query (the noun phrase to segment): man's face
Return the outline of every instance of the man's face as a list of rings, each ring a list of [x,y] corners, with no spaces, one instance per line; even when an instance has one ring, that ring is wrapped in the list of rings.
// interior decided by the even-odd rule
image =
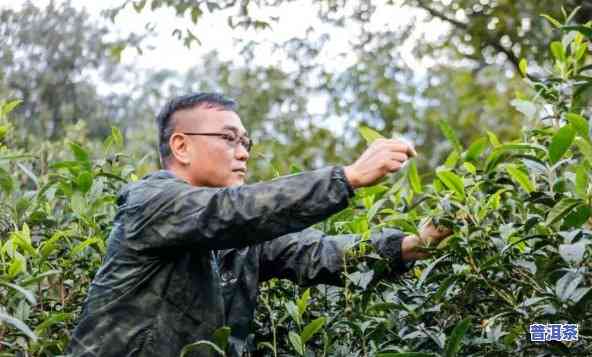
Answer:
[[[185,166],[192,184],[200,186],[215,187],[226,187],[240,185],[245,182],[247,166],[246,166],[249,155],[246,148],[240,143],[235,145],[228,140],[231,136],[245,137],[247,133],[238,115],[234,112],[204,105],[179,111],[173,115],[175,127],[174,133],[205,133],[228,134],[224,137],[218,136],[182,135],[185,145],[184,152],[186,159]]]

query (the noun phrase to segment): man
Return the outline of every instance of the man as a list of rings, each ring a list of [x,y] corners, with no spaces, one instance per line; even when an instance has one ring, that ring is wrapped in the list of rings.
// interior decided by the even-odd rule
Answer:
[[[335,166],[244,186],[251,143],[235,108],[235,102],[220,95],[203,93],[176,98],[169,102],[158,116],[159,148],[163,169],[128,185],[119,193],[118,206],[103,265],[92,282],[80,321],[73,334],[69,350],[73,356],[156,356],[161,357],[178,356],[183,346],[201,340],[211,339],[215,330],[223,326],[231,327],[230,356],[240,356],[243,352],[256,305],[259,282],[275,277],[287,278],[301,285],[324,284],[341,284],[344,253],[359,237],[355,235],[328,236],[310,227],[346,207],[356,188],[371,185],[389,173],[399,170],[408,157],[417,155],[411,146],[396,140],[377,140],[353,164],[343,167]],[[419,236],[404,236],[396,230],[384,230],[371,236],[375,249],[390,265],[392,277],[407,269],[406,262],[426,257],[417,247],[443,239],[448,233],[427,225]]]

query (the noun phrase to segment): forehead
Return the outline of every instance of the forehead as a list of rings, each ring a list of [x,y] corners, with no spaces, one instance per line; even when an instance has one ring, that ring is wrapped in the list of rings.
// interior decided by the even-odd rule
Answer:
[[[238,134],[243,135],[247,133],[238,114],[232,111],[221,109],[217,107],[198,106],[191,108],[185,109],[175,112],[173,116],[176,130],[180,131],[207,132],[235,131]]]

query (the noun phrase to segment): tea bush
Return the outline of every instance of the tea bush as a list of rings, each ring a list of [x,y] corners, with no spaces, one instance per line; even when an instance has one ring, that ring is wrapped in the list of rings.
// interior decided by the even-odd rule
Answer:
[[[561,39],[550,44],[553,65],[530,68],[524,60],[520,64],[521,73],[532,87],[532,97],[520,94],[513,103],[528,124],[516,140],[503,143],[491,132],[465,147],[444,120],[439,124],[452,149],[446,161],[431,175],[420,176],[415,163],[411,161],[396,181],[358,190],[351,206],[320,225],[327,233],[355,233],[367,238],[372,231],[388,225],[412,234],[426,219],[452,227],[454,235],[438,247],[425,247],[435,255],[431,260],[416,263],[408,277],[395,281],[378,281],[365,260],[380,260],[365,242],[354,248],[346,263],[346,287],[317,286],[303,291],[286,281],[273,280],[261,286],[260,304],[255,321],[255,355],[408,356],[592,355],[592,292],[590,231],[592,145],[589,126],[592,80],[589,60],[592,25],[562,25],[552,18]],[[102,145],[84,143],[84,126],[69,128],[70,136],[59,142],[41,143],[25,153],[17,139],[11,136],[12,125],[7,117],[18,101],[0,103],[0,295],[0,356],[54,356],[63,354],[90,282],[100,264],[115,209],[114,198],[121,185],[142,175],[146,169],[142,162],[123,154],[123,137],[116,128]],[[535,323],[571,323],[579,325],[579,341],[531,343],[528,325]],[[369,142],[381,135],[367,128],[360,131]],[[223,353],[225,341],[216,340],[218,353]]]

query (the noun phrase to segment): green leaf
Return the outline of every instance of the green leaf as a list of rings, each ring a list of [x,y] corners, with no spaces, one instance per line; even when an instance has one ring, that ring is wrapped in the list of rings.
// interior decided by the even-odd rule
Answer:
[[[453,129],[450,126],[447,121],[443,120],[439,120],[438,125],[443,134],[448,140],[452,145],[455,150],[462,153],[463,149],[461,143]]]
[[[461,321],[456,325],[448,339],[445,350],[445,356],[450,357],[457,356],[458,352],[460,351],[462,339],[470,327],[470,318],[466,318]]]
[[[554,41],[550,44],[550,48],[554,58],[558,61],[560,62],[564,62],[565,60],[565,48],[564,48],[562,43],[558,41]]]
[[[20,320],[1,311],[0,312],[0,321],[2,321],[13,326],[22,332],[30,338],[35,341],[37,340],[37,336],[34,333],[25,323]]]
[[[414,192],[417,193],[422,193],[423,191],[420,176],[419,176],[415,160],[411,160],[410,164],[409,165],[407,173],[407,177],[409,184]]]
[[[586,167],[585,165],[579,165],[576,167],[575,190],[576,194],[581,198],[585,199],[587,196],[588,187],[590,171]]]
[[[546,153],[547,151],[544,146],[536,144],[520,143],[513,143],[509,144],[502,144],[495,147],[494,150],[496,152],[500,152],[511,151],[509,152],[518,151],[537,151],[542,153]]]
[[[583,279],[582,275],[572,272],[567,272],[564,276],[559,279],[556,284],[555,289],[556,296],[563,302],[569,300],[572,295],[576,290],[578,286],[582,281]]]
[[[488,145],[488,139],[484,137],[481,137],[476,140],[470,145],[465,154],[465,160],[472,161],[478,161],[480,156],[487,147]]]
[[[527,61],[525,58],[522,58],[519,63],[519,68],[520,72],[523,77],[526,77],[527,73],[528,66]]]
[[[578,243],[568,244],[561,244],[559,247],[559,254],[568,264],[572,264],[576,265],[581,263],[584,257],[584,256],[588,242],[584,241]]]
[[[70,143],[69,146],[71,151],[75,157],[77,161],[83,165],[83,166],[89,170],[90,170],[91,164],[90,156],[89,154],[83,147],[76,143]]]
[[[575,141],[575,144],[590,164],[592,164],[592,144],[589,142],[579,137],[576,137],[574,143]]]
[[[201,340],[194,343],[184,346],[182,350],[181,349],[180,357],[184,357],[186,356],[191,352],[196,350],[200,350],[204,351],[199,347],[205,346],[210,348],[219,355],[222,356],[226,356],[225,352],[221,349],[217,345],[210,341],[205,340]]]
[[[78,176],[76,180],[77,184],[77,185],[82,192],[85,193],[89,191],[92,185],[93,181],[93,177],[90,171],[82,171]]]
[[[193,24],[197,24],[198,20],[202,15],[203,13],[200,8],[196,5],[197,6],[193,6],[191,12],[191,20]]]
[[[545,14],[544,14],[539,15],[545,18],[545,19],[551,23],[554,27],[559,28],[561,27],[561,23],[560,22],[549,15]]]
[[[566,113],[565,116],[567,120],[579,135],[590,142],[589,129],[589,125],[587,120],[583,116],[573,113]]]
[[[456,166],[460,158],[460,152],[456,150],[452,150],[447,157],[443,165],[448,168],[453,170]]]
[[[289,335],[288,335],[290,343],[294,349],[298,354],[298,355],[303,356],[304,354],[304,347],[301,340],[300,336],[293,331],[289,331]]]
[[[507,165],[506,170],[513,180],[517,182],[523,189],[529,193],[535,191],[535,187],[528,175],[521,170],[515,165]]]
[[[35,328],[35,334],[39,336],[43,336],[48,329],[52,326],[61,322],[67,321],[70,319],[71,315],[70,313],[53,313],[46,319],[40,324]]]
[[[496,133],[490,132],[492,131],[488,131],[486,132],[489,140],[492,146],[496,147],[502,144],[500,142],[499,140],[495,134]]]
[[[568,215],[574,208],[584,203],[581,200],[572,198],[564,198],[557,203],[549,212],[547,216],[545,224],[549,226]]]
[[[588,39],[592,39],[592,28],[590,27],[585,26],[581,25],[570,25],[568,26],[563,26],[562,25],[561,30],[568,31],[577,31],[588,38]]]
[[[311,322],[305,326],[300,336],[301,338],[302,344],[306,344],[311,337],[315,334],[324,326],[325,322],[325,317],[319,317]]]
[[[299,325],[301,325],[302,324],[300,315],[298,307],[293,301],[289,301],[284,304],[289,315],[292,319],[295,322]]]
[[[225,351],[226,350],[228,345],[228,341],[231,331],[230,327],[226,326],[225,326],[218,328],[213,334],[215,344]]]
[[[5,193],[7,195],[8,195],[12,192],[14,187],[14,183],[12,177],[7,171],[2,168],[0,168],[0,186]]]
[[[298,300],[297,303],[298,308],[299,316],[302,317],[308,305],[310,298],[310,290],[311,289],[307,288]]]
[[[26,261],[25,259],[22,255],[17,253],[12,259],[8,269],[8,273],[9,277],[13,278],[15,277],[22,272],[26,271]]]
[[[476,174],[477,170],[475,166],[469,162],[465,162],[464,161],[463,166],[467,172],[471,173],[472,174]]]
[[[102,239],[99,237],[92,237],[85,240],[74,247],[70,252],[71,256],[74,256],[84,251],[84,249],[94,244],[98,244],[102,242]]]
[[[425,281],[430,273],[435,267],[435,266],[450,255],[446,254],[433,261],[429,266],[424,269],[419,279],[418,278],[417,286],[418,288],[422,286]]]
[[[0,284],[11,288],[17,291],[23,295],[29,302],[32,305],[36,305],[36,299],[34,293],[18,285],[7,282],[0,281]]]
[[[571,125],[567,124],[560,128],[557,132],[553,137],[550,144],[549,149],[549,158],[551,163],[554,164],[560,160],[561,158],[569,148],[573,142],[575,137],[575,131]]]
[[[2,104],[0,108],[0,117],[3,117],[12,112],[16,107],[22,103],[22,101],[20,100],[12,100]]]
[[[360,125],[362,126],[359,126],[358,130],[361,136],[364,138],[368,145],[372,144],[371,143],[377,139],[384,138],[381,134],[374,130],[368,127],[364,126]]]
[[[455,193],[458,198],[464,201],[465,197],[464,182],[463,178],[450,171],[444,170],[437,171],[437,176],[447,188]]]

